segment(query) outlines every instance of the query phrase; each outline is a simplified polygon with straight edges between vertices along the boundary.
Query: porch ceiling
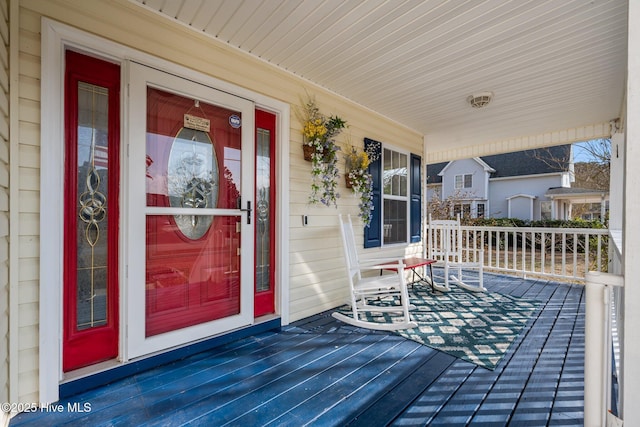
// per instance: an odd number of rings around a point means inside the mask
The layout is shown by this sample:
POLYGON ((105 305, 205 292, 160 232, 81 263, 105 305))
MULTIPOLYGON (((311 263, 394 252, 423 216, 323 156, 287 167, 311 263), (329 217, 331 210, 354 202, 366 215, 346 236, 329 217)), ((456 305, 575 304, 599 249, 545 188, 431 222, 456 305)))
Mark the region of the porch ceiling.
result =
POLYGON ((523 0, 519 1, 367 0, 131 0, 137 3, 337 93, 424 134, 428 141, 448 149, 485 144, 490 142, 604 123, 619 116, 623 100, 627 51, 627 0, 523 0), (486 108, 474 109, 467 103, 467 96, 483 91, 494 92, 493 100, 486 108))

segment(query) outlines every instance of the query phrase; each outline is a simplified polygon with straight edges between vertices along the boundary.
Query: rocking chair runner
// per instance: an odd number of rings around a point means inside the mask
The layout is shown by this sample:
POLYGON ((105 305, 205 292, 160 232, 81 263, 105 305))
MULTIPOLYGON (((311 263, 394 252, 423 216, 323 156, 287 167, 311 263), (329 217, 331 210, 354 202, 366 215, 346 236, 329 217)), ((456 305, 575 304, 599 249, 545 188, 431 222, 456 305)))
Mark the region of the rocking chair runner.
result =
POLYGON ((358 257, 352 223, 350 216, 347 217, 347 221, 343 221, 342 215, 339 215, 340 229, 343 242, 345 263, 347 272, 350 292, 350 304, 352 312, 352 317, 335 311, 333 317, 350 325, 377 330, 397 330, 417 327, 416 323, 410 320, 409 310, 415 307, 410 305, 402 260, 374 264, 370 263, 366 264, 361 263, 358 257), (375 316, 381 313, 398 313, 393 322, 377 322, 366 319, 367 314, 375 316), (369 270, 375 270, 379 271, 387 268, 394 269, 395 273, 363 277, 362 272, 369 270), (396 305, 388 306, 381 306, 379 300, 389 298, 396 305), (373 299, 376 303, 370 304, 373 299))
POLYGON ((450 281, 467 290, 477 292, 487 291, 483 284, 483 271, 484 255, 481 250, 465 249, 467 258, 463 257, 463 239, 459 214, 456 220, 433 220, 429 214, 428 235, 428 258, 436 260, 435 267, 443 267, 444 275, 439 277, 444 279, 443 290, 449 290, 450 281))

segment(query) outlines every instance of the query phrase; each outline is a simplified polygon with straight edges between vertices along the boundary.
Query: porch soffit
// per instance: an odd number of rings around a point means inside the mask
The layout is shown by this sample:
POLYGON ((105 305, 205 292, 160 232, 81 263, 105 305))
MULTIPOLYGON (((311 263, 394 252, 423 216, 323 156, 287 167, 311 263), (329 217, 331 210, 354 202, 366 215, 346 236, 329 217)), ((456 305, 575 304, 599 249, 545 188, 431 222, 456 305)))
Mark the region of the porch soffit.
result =
POLYGON ((598 1, 564 0, 504 2, 500 0, 476 1, 411 0, 400 2, 389 0, 330 0, 316 1, 294 0, 129 0, 165 17, 264 60, 278 67, 350 99, 425 135, 428 163, 572 142, 609 135, 609 121, 619 116, 623 102, 627 49, 627 0, 598 1), (467 102, 467 96, 483 91, 493 91, 493 100, 483 109, 474 109, 467 102))

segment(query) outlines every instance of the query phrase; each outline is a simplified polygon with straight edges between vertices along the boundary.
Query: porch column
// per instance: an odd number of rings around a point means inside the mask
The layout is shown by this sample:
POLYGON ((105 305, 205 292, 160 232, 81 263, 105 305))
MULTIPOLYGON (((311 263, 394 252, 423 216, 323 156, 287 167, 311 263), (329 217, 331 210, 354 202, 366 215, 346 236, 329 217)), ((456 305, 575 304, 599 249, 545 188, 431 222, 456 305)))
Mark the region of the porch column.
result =
POLYGON ((636 225, 640 216, 640 199, 637 192, 640 187, 640 122, 640 53, 640 26, 631 24, 640 21, 640 2, 628 1, 628 43, 626 131, 624 177, 623 244, 623 275, 631 284, 625 288, 623 307, 624 328, 625 332, 622 345, 623 358, 621 375, 622 379, 621 395, 624 424, 628 426, 640 426, 640 406, 637 402, 640 391, 640 344, 637 333, 640 328, 640 287, 637 281, 640 276, 640 263, 636 261, 640 253, 640 228, 636 225))

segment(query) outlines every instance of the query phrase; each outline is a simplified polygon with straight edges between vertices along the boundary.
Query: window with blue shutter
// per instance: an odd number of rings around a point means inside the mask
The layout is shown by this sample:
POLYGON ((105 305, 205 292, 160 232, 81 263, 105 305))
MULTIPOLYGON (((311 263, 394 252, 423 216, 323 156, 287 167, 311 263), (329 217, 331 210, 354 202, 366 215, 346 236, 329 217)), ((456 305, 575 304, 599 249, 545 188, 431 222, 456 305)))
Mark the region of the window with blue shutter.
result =
POLYGON ((421 157, 415 154, 407 155, 383 147, 380 142, 366 138, 364 142, 365 150, 373 154, 377 160, 369 165, 368 171, 372 175, 373 185, 373 205, 372 220, 370 226, 364 229, 364 248, 380 247, 382 244, 407 243, 407 234, 410 242, 415 243, 421 241, 421 210, 422 200, 421 193, 422 189, 421 180, 421 157), (407 207, 409 211, 409 224, 407 224, 407 207))

